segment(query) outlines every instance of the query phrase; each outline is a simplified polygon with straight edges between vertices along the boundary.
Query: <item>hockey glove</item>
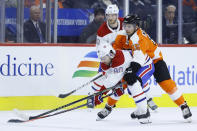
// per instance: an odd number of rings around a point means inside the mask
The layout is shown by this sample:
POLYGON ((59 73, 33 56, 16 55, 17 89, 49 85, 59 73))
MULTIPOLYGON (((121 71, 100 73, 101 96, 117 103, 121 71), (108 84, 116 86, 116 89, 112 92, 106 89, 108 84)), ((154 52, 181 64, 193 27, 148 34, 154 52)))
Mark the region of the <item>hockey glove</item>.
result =
POLYGON ((115 96, 120 96, 124 94, 124 88, 123 90, 122 84, 118 85, 113 91, 115 96))
POLYGON ((132 85, 139 79, 137 75, 136 77, 136 74, 141 67, 141 65, 140 64, 135 62, 131 62, 129 67, 126 69, 127 73, 125 74, 123 78, 127 83, 128 85, 132 85))
MULTIPOLYGON (((92 82, 95 84, 93 86, 92 84, 92 89, 97 92, 105 90, 106 88, 104 85, 102 86, 96 83, 97 82, 92 82), (99 88, 99 89, 98 90, 98 88, 99 88)), ((102 94, 106 94, 105 95, 109 92, 107 91, 102 94)))
MULTIPOLYGON (((102 97, 103 93, 105 95, 109 92, 107 91, 105 92, 102 93, 102 94, 91 97, 92 98, 87 99, 87 107, 89 108, 93 108, 97 105, 101 104, 103 101, 102 97)), ((104 86, 100 86, 96 83, 94 81, 94 84, 100 87, 100 89, 96 91, 99 92, 104 90, 107 88, 104 86)), ((95 89, 93 86, 91 87, 94 89, 95 89)))
POLYGON ((132 85, 137 81, 137 77, 135 73, 131 72, 133 73, 126 73, 123 78, 127 83, 128 85, 132 85))
POLYGON ((141 65, 139 63, 135 62, 131 62, 130 65, 126 70, 127 72, 131 72, 131 70, 134 74, 135 73, 141 68, 141 65))
POLYGON ((89 108, 93 108, 97 105, 101 104, 103 101, 102 95, 104 94, 99 94, 101 95, 97 95, 92 97, 88 99, 87 100, 87 107, 89 108))

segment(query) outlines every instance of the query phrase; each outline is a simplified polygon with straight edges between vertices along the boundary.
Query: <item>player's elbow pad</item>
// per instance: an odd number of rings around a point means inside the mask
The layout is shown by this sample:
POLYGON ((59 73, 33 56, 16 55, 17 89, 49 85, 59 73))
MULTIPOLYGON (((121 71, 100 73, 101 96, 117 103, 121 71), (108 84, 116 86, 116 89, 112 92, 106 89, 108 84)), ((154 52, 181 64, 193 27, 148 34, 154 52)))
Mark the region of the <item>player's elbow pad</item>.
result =
POLYGON ((139 63, 135 62, 131 62, 129 68, 133 71, 131 72, 136 73, 141 67, 141 65, 139 63))

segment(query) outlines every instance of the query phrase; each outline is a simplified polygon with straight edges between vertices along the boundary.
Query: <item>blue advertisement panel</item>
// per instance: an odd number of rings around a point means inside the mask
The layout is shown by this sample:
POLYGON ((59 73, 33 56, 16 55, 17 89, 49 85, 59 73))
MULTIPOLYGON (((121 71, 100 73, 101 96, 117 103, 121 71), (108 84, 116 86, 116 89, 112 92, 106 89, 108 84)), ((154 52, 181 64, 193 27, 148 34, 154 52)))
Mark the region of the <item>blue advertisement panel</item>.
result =
MULTIPOLYGON (((79 36, 83 28, 90 23, 91 19, 93 15, 93 9, 73 9, 67 8, 65 9, 58 9, 58 21, 57 19, 58 27, 58 36, 79 36)), ((13 30, 16 29, 16 8, 6 8, 6 26, 7 26, 13 30)), ((29 8, 25 8, 24 11, 24 20, 25 22, 28 18, 29 20, 29 8)), ((43 15, 45 20, 45 18, 46 12, 44 8, 43 15)), ((53 13, 52 14, 51 18, 52 18, 51 22, 53 25, 53 13)), ((120 16, 123 16, 123 11, 120 11, 120 16)), ((53 33, 53 29, 52 27, 52 31, 53 33)), ((53 11, 52 9, 52 13, 53 11)))

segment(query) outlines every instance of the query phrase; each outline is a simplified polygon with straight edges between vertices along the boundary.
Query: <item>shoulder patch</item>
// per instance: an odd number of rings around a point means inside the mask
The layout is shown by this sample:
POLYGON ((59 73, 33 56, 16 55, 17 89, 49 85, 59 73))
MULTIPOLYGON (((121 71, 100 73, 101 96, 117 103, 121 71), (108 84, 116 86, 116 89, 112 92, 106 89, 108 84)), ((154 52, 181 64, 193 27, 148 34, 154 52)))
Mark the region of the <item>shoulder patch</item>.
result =
POLYGON ((123 53, 121 50, 116 50, 116 54, 112 61, 112 65, 111 65, 113 68, 119 66, 123 64, 125 60, 123 53))
POLYGON ((106 22, 104 22, 99 28, 97 32, 97 35, 101 37, 102 37, 112 32, 108 29, 106 22))

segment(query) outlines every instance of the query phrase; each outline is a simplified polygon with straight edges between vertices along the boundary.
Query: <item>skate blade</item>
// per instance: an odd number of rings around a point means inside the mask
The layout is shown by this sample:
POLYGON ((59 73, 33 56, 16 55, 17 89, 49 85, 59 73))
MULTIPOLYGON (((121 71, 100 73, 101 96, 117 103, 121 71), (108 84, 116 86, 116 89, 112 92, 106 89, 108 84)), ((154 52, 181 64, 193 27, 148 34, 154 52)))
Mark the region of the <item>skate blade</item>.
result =
POLYGON ((150 110, 156 113, 158 112, 158 106, 150 107, 148 106, 150 110))
POLYGON ((192 121, 191 117, 188 118, 184 120, 188 123, 191 123, 192 121))
POLYGON ((96 121, 100 121, 103 120, 99 117, 97 117, 96 121))
POLYGON ((152 110, 149 111, 153 113, 158 113, 159 111, 159 109, 158 108, 153 110, 151 108, 148 108, 152 110))
POLYGON ((153 123, 149 120, 145 121, 140 121, 141 124, 148 124, 153 123))
POLYGON ((147 122, 139 122, 142 124, 149 124, 153 122, 149 121, 147 122))
POLYGON ((145 119, 141 119, 138 121, 142 124, 148 124, 152 123, 150 119, 151 118, 147 118, 145 119))

